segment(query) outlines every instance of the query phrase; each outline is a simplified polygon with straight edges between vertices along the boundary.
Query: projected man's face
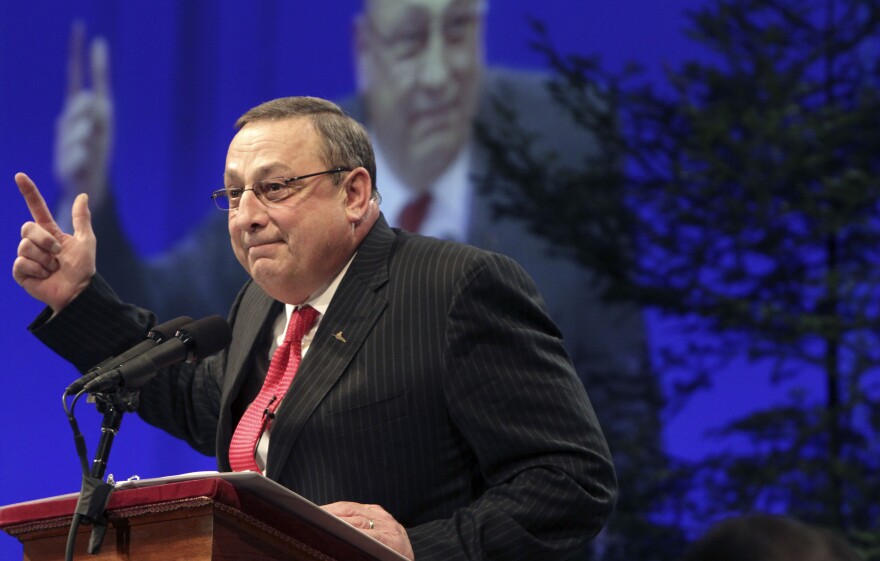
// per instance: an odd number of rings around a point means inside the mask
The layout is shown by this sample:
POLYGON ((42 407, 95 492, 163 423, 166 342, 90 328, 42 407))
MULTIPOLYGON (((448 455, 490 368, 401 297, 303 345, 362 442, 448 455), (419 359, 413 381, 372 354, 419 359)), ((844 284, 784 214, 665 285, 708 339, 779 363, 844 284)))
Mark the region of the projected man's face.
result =
POLYGON ((397 175, 413 190, 424 191, 450 163, 468 139, 476 107, 483 64, 482 29, 483 2, 475 0, 367 0, 365 13, 358 19, 356 41, 359 78, 368 113, 370 128, 397 175))

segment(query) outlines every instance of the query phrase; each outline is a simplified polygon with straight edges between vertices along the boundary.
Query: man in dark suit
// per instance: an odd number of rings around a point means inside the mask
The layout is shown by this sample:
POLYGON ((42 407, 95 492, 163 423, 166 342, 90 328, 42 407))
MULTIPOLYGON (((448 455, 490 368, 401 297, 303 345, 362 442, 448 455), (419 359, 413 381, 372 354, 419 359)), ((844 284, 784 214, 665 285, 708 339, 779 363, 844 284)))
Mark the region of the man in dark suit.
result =
MULTIPOLYGON (((268 475, 411 559, 550 559, 563 557, 597 534, 612 510, 617 487, 609 452, 589 401, 531 279, 512 259, 472 247, 389 229, 380 211, 372 149, 366 131, 331 103, 311 98, 283 98, 254 108, 240 119, 227 156, 224 189, 213 194, 219 205, 228 208, 228 228, 235 255, 250 277, 229 312, 234 337, 229 349, 199 362, 166 368, 142 388, 140 413, 146 420, 217 456, 220 469, 229 470, 250 404, 272 376, 287 319, 305 309, 317 310, 317 324, 307 328, 302 344, 303 357, 288 392, 272 398, 274 415, 258 427, 259 440, 245 454, 268 475)), ((142 340, 155 318, 146 311, 120 302, 95 271, 96 246, 85 195, 73 204, 73 235, 62 233, 33 183, 22 173, 15 178, 35 220, 24 225, 12 276, 33 296, 49 306, 30 328, 46 343, 82 370, 142 340)))
MULTIPOLYGON (((660 447, 659 388, 649 363, 646 330, 640 309, 632 304, 603 302, 598 293, 595 273, 554 252, 552 244, 534 235, 523 221, 499 218, 493 213, 498 194, 481 188, 483 178, 494 178, 485 148, 473 138, 472 124, 479 119, 493 133, 505 123, 492 104, 500 98, 517 112, 521 126, 535 135, 535 157, 555 153, 548 166, 577 166, 596 150, 596 138, 571 123, 571 116, 555 102, 546 87, 547 75, 485 67, 483 47, 484 0, 368 0, 355 20, 354 36, 359 92, 341 104, 350 115, 366 125, 375 141, 378 174, 382 178, 383 212, 390 224, 428 235, 463 242, 512 257, 525 268, 543 294, 549 314, 564 335, 566 348, 599 410, 619 469, 643 479, 645 465, 658 465, 657 452, 660 447)), ((213 313, 224 314, 246 277, 227 247, 224 215, 212 215, 181 243, 149 261, 141 257, 127 241, 108 189, 106 166, 113 107, 106 72, 106 46, 97 39, 93 49, 94 91, 75 91, 59 123, 58 170, 71 197, 84 191, 96 199, 94 225, 102 244, 97 267, 124 299, 141 303, 165 320, 184 313, 197 317, 213 313)), ((80 68, 77 48, 72 49, 70 68, 80 68)))

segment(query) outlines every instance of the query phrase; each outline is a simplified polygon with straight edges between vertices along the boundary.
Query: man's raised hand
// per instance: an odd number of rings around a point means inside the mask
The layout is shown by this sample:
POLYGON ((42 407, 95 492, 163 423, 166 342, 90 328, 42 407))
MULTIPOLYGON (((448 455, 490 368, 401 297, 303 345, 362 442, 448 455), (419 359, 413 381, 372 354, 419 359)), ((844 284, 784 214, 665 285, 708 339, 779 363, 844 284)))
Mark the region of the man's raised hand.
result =
POLYGON ((94 38, 89 45, 89 66, 84 65, 85 37, 85 26, 76 21, 71 28, 67 66, 67 89, 65 103, 57 122, 55 150, 55 174, 64 191, 65 209, 80 192, 88 194, 93 205, 100 206, 107 193, 109 164, 113 137, 113 101, 110 89, 109 68, 109 51, 106 41, 101 37, 94 38), (91 89, 87 85, 89 75, 91 79, 91 89))
POLYGON ((57 313, 67 305, 87 287, 96 270, 96 239, 92 229, 90 212, 88 206, 88 196, 84 194, 77 196, 72 207, 73 234, 64 233, 54 219, 44 199, 33 181, 22 172, 15 175, 15 181, 27 205, 33 219, 22 225, 17 257, 13 265, 13 278, 33 297, 49 306, 57 313))

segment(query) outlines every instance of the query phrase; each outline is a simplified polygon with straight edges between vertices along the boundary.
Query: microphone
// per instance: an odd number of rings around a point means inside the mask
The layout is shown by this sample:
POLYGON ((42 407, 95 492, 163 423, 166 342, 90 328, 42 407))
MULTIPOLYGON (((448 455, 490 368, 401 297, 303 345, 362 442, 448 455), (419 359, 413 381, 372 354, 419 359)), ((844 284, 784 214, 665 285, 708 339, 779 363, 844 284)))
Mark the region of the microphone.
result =
POLYGON ((84 375, 76 380, 65 389, 65 396, 73 395, 80 392, 88 383, 109 370, 117 367, 151 349, 174 336, 178 329, 194 321, 189 316, 181 316, 153 327, 148 333, 145 339, 120 355, 110 357, 92 368, 84 375))
POLYGON ((217 315, 213 315, 184 325, 176 332, 174 337, 101 375, 86 384, 83 389, 90 393, 111 392, 123 387, 131 390, 139 388, 151 379, 159 368, 185 361, 190 362, 216 353, 227 347, 231 341, 231 330, 225 319, 217 315))

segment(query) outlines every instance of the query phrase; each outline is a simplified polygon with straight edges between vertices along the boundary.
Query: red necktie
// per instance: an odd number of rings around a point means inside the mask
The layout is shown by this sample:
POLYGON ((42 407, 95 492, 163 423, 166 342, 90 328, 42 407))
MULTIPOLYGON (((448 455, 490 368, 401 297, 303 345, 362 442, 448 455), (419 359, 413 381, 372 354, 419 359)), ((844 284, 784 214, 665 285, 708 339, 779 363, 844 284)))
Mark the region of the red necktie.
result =
POLYGON ((301 360, 303 337, 311 328, 320 313, 309 305, 293 311, 283 342, 274 352, 265 381, 257 397, 250 405, 239 422, 231 440, 229 452, 230 465, 233 471, 261 471, 255 460, 255 449, 260 437, 274 416, 274 412, 290 386, 301 360))
POLYGON ((420 195, 408 203, 403 209, 398 217, 398 226, 405 230, 417 233, 427 214, 432 198, 430 192, 425 192, 420 195))

